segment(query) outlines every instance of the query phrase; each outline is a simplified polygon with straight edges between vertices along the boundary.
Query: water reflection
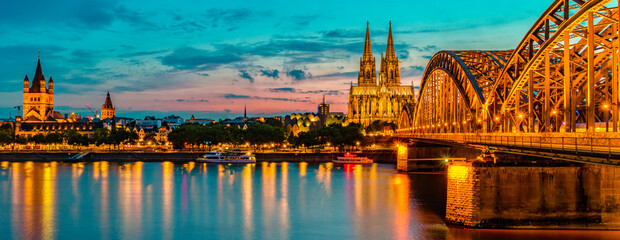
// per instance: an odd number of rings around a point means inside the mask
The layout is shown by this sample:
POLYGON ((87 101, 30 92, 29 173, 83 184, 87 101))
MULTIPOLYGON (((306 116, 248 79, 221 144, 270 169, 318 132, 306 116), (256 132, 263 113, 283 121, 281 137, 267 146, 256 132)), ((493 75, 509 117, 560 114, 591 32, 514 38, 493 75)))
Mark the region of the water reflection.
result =
MULTIPOLYGON (((298 163, 262 163, 242 165, 213 165, 189 163, 117 163, 99 162, 79 164, 49 163, 2 163, 0 169, 0 205, 5 207, 6 211, 0 211, 0 230, 14 239, 94 238, 99 239, 201 239, 208 238, 231 239, 479 239, 516 237, 543 238, 555 235, 544 231, 513 231, 448 229, 443 220, 445 210, 456 206, 450 202, 451 193, 446 191, 451 182, 460 181, 455 192, 463 192, 468 182, 475 171, 466 166, 449 169, 447 173, 420 174, 400 174, 395 172, 393 165, 374 164, 370 165, 346 165, 298 163)), ((608 236, 619 237, 616 232, 578 232, 554 231, 553 234, 563 234, 566 238, 592 236, 604 239, 608 236)), ((603 182, 597 185, 608 197, 615 193, 614 185, 603 182)), ((608 169, 590 170, 580 172, 589 182, 586 172, 611 177, 608 169)), ((529 179, 525 186, 532 187, 541 181, 529 179)), ((555 183, 568 180, 567 175, 551 181, 555 183)), ((453 199, 468 201, 468 194, 453 199)), ((502 179, 511 179, 505 173, 502 179)))

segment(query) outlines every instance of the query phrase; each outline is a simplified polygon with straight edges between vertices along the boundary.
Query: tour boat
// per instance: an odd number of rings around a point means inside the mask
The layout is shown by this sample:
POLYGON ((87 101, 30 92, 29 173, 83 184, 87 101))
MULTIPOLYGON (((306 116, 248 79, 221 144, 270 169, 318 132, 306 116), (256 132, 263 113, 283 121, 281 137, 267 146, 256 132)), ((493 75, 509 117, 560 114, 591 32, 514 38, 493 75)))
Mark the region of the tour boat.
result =
POLYGON ((201 157, 195 160, 199 162, 216 163, 255 163, 256 159, 254 155, 249 152, 245 153, 237 152, 212 152, 207 154, 206 154, 201 157))
POLYGON ((358 157, 357 155, 353 154, 345 153, 344 156, 343 156, 333 160, 334 163, 351 164, 369 164, 373 163, 373 160, 366 157, 358 157))

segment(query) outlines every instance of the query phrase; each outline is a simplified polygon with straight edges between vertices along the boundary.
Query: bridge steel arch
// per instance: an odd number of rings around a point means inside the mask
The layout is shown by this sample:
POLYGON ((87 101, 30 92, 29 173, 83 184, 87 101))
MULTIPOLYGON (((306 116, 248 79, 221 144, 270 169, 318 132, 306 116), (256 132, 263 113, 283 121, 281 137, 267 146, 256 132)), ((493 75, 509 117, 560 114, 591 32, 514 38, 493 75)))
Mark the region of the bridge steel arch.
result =
POLYGON ((417 104, 414 111, 411 127, 424 132, 470 132, 475 130, 477 120, 483 117, 483 105, 494 82, 494 78, 498 75, 511 51, 440 51, 431 58, 423 76, 422 83, 419 91, 417 104))
POLYGON ((513 51, 441 51, 435 54, 426 68, 416 103, 409 124, 399 124, 414 132, 556 132, 561 131, 574 132, 585 128, 589 133, 610 125, 611 131, 618 131, 619 109, 619 55, 620 43, 618 31, 620 22, 618 1, 604 0, 556 0, 544 12, 513 51))

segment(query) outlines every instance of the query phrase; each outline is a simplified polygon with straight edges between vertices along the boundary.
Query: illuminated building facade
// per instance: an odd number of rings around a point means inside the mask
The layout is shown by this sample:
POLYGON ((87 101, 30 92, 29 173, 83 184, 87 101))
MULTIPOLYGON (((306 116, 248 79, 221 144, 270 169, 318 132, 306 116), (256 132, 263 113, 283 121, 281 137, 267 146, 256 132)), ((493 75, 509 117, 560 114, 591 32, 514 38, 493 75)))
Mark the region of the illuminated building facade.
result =
POLYGON ((113 119, 115 116, 115 109, 113 105, 111 99, 110 94, 108 91, 107 96, 105 102, 102 106, 101 111, 101 120, 109 119, 113 119))
POLYGON ((83 134, 92 134, 94 126, 92 122, 82 119, 74 113, 64 115, 57 111, 54 111, 54 82, 51 76, 48 82, 44 76, 41 64, 40 57, 37 63, 35 74, 31 84, 27 74, 24 79, 23 84, 23 104, 22 106, 23 116, 16 116, 15 133, 19 135, 24 135, 31 136, 40 133, 46 133, 73 129, 83 134))
POLYGON ((45 78, 41 67, 40 58, 38 61, 34 77, 32 80, 32 86, 30 85, 30 81, 27 75, 25 77, 23 81, 23 121, 28 122, 38 122, 49 121, 54 118, 54 113, 53 109, 54 105, 54 91, 53 93, 54 85, 53 80, 50 76, 49 83, 45 78))
POLYGON ((377 120, 389 122, 396 122, 400 113, 400 109, 403 104, 413 102, 415 97, 413 85, 409 86, 402 86, 400 80, 400 70, 399 61, 395 52, 392 34, 391 21, 390 23, 387 48, 385 56, 381 55, 380 70, 377 84, 377 79, 375 59, 372 54, 371 44, 368 23, 367 25, 363 55, 360 61, 360 71, 358 77, 358 84, 350 87, 348 110, 348 122, 360 123, 365 126, 377 120))

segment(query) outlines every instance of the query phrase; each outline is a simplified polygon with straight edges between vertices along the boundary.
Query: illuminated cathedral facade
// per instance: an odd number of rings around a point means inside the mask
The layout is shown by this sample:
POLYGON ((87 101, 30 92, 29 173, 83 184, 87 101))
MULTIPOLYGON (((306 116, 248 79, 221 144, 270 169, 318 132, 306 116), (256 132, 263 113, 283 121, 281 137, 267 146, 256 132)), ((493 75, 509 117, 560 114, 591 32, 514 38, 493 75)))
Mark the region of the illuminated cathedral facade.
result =
POLYGON ((360 60, 360 69, 358 77, 358 83, 355 87, 352 83, 350 88, 348 108, 348 122, 360 123, 365 126, 377 120, 396 123, 400 112, 401 106, 406 103, 411 103, 415 101, 414 87, 401 85, 399 60, 395 52, 392 34, 391 22, 390 22, 387 47, 385 55, 381 54, 380 65, 380 70, 377 78, 375 57, 373 57, 368 23, 367 25, 363 55, 360 60))
POLYGON ((34 76, 31 81, 27 75, 23 81, 23 95, 22 116, 16 116, 15 125, 15 134, 31 136, 40 133, 46 133, 73 129, 82 134, 92 135, 94 126, 93 122, 82 119, 74 113, 64 115, 57 111, 54 111, 54 82, 51 76, 46 80, 42 69, 40 59, 38 59, 37 65, 34 76))
POLYGON ((23 83, 23 119, 27 122, 41 122, 53 119, 54 111, 53 112, 54 102, 54 83, 52 77, 47 82, 44 76, 41 66, 40 60, 39 58, 34 77, 32 80, 32 86, 30 86, 30 81, 27 75, 25 77, 23 83))

